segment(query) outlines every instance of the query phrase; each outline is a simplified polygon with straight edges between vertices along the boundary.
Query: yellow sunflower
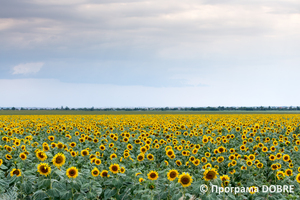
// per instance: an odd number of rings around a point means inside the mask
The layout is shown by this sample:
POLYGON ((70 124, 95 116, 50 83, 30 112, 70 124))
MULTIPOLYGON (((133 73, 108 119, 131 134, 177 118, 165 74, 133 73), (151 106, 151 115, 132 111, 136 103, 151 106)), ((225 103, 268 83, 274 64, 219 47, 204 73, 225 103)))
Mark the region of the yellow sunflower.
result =
POLYGON ((170 169, 167 175, 168 179, 168 180, 173 181, 177 178, 179 174, 177 170, 173 169, 171 171, 170 169))
POLYGON ((81 151, 81 155, 84 156, 85 156, 89 155, 89 151, 85 149, 81 151))
POLYGON ((153 161, 154 159, 154 155, 152 154, 148 154, 147 157, 148 160, 153 161))
POLYGON ((296 177, 296 180, 299 184, 300 182, 300 173, 298 173, 296 177))
POLYGON ((19 157, 23 160, 26 160, 27 159, 27 155, 24 153, 20 153, 19 157))
POLYGON ((188 174, 190 173, 183 173, 179 176, 178 181, 179 184, 180 182, 183 187, 187 187, 190 186, 193 181, 192 177, 188 174))
POLYGON ((139 182, 143 182, 145 180, 143 178, 139 178, 139 182))
POLYGON ((139 162, 144 160, 144 154, 139 154, 137 157, 137 159, 139 162))
POLYGON ((115 174, 119 172, 120 168, 118 164, 112 164, 112 166, 111 164, 109 168, 111 172, 115 174))
POLYGON ((51 167, 46 163, 40 163, 37 168, 38 172, 42 175, 47 176, 51 173, 51 167))
POLYGON ((91 172, 91 173, 93 177, 97 177, 100 173, 100 171, 95 167, 91 172))
POLYGON ((158 178, 159 177, 157 172, 155 171, 150 171, 147 175, 149 180, 157 180, 158 178))
POLYGON ((22 174, 20 169, 16 169, 14 167, 10 173, 10 176, 12 176, 16 175, 18 177, 22 175, 20 174, 22 174))
POLYGON ((43 161, 47 159, 47 155, 42 151, 40 151, 40 150, 36 152, 36 156, 39 160, 43 161))
POLYGON ((67 169, 66 174, 69 178, 76 178, 78 175, 78 169, 75 167, 71 167, 67 169))
POLYGON ((65 164, 66 159, 64 154, 62 153, 58 153, 53 157, 52 161, 55 166, 59 168, 63 165, 65 164))
POLYGON ((107 170, 103 170, 100 175, 102 177, 109 177, 111 175, 109 175, 107 170))
POLYGON ((213 179, 217 178, 218 173, 216 169, 214 168, 209 168, 207 169, 206 169, 203 175, 203 178, 207 181, 209 181, 213 179))

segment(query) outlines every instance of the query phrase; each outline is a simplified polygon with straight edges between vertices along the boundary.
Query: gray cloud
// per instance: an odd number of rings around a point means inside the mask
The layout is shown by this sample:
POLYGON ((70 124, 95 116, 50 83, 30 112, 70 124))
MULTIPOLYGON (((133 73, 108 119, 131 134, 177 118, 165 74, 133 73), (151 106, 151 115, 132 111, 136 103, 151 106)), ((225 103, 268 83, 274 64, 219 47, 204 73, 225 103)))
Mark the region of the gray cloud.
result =
MULTIPOLYGON (((76 82, 123 85, 142 85, 160 87, 165 86, 212 85, 207 80, 215 78, 214 73, 225 69, 229 71, 237 67, 250 70, 260 65, 260 69, 267 69, 271 66, 285 68, 287 63, 292 66, 299 65, 300 28, 299 1, 237 1, 232 0, 220 1, 181 1, 177 0, 155 1, 122 1, 62 0, 58 1, 52 0, 47 1, 39 0, 13 0, 0 2, 0 61, 0 78, 22 78, 18 75, 12 76, 9 70, 20 63, 46 62, 45 67, 37 74, 31 76, 35 78, 45 78, 58 79, 65 82, 76 82)), ((241 77, 243 72, 239 71, 241 77)))

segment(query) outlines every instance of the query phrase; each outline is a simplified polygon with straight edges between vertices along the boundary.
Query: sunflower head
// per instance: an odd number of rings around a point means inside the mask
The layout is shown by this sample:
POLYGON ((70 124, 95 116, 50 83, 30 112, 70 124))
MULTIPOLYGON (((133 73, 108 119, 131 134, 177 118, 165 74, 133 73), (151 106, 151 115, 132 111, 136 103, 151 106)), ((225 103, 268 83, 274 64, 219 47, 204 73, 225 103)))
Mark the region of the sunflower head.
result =
POLYGON ((103 170, 100 175, 102 177, 109 177, 111 175, 109 175, 107 170, 103 170))
POLYGON ((203 176, 203 178, 207 181, 209 181, 213 179, 217 178, 218 173, 216 169, 214 168, 207 168, 204 173, 203 176))
POLYGON ((76 178, 78 175, 78 169, 75 167, 71 167, 67 169, 66 174, 69 178, 76 178))
POLYGON ((95 167, 91 172, 91 173, 93 177, 97 177, 100 173, 99 170, 95 167))
POLYGON ((36 152, 36 156, 39 160, 43 161, 47 159, 47 155, 42 151, 40 151, 40 150, 36 152))
POLYGON ((52 161, 55 166, 59 168, 63 165, 65 164, 66 159, 64 154, 62 153, 58 153, 53 157, 52 161))
POLYGON ((138 162, 139 161, 143 161, 144 159, 144 154, 139 154, 137 157, 138 162))
POLYGON ((190 173, 183 173, 179 176, 178 181, 179 184, 180 182, 183 187, 187 187, 190 186, 193 181, 192 177, 188 174, 190 173))
POLYGON ((46 163, 40 163, 37 168, 38 172, 42 175, 47 176, 51 173, 51 167, 46 163))
POLYGON ((19 156, 22 160, 26 160, 27 159, 27 155, 25 153, 21 153, 19 156))
POLYGON ((118 164, 112 164, 112 166, 111 164, 109 168, 111 172, 115 174, 119 172, 120 168, 118 164))
POLYGON ((155 171, 150 171, 147 175, 148 179, 151 180, 157 180, 158 178, 159 177, 157 172, 155 171))
POLYGON ((299 184, 300 182, 300 172, 296 177, 296 180, 299 184))
POLYGON ((177 170, 173 169, 171 171, 170 169, 167 175, 168 179, 168 180, 173 181, 177 178, 179 174, 177 170))
POLYGON ((20 169, 14 169, 16 168, 12 169, 12 171, 10 173, 11 177, 12 176, 16 175, 18 177, 22 175, 20 174, 22 174, 20 169))

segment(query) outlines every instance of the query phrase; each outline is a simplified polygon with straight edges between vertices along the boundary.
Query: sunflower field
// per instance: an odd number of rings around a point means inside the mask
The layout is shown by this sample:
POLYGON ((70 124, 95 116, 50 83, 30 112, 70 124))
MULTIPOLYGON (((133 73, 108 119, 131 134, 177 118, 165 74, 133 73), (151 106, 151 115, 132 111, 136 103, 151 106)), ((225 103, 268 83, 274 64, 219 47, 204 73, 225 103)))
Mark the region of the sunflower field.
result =
POLYGON ((233 115, 214 114, 216 115, 65 115, 22 115, 0 116, 0 199, 47 199, 51 200, 68 199, 76 200, 89 199, 115 199, 119 200, 144 199, 235 199, 299 199, 300 167, 299 147, 300 143, 300 115, 265 114, 233 115), (205 193, 198 190, 204 183, 209 189, 213 184, 222 187, 256 187, 260 188, 264 185, 293 185, 294 192, 283 192, 279 193, 263 192, 238 193, 232 192, 215 193, 209 190, 205 193))

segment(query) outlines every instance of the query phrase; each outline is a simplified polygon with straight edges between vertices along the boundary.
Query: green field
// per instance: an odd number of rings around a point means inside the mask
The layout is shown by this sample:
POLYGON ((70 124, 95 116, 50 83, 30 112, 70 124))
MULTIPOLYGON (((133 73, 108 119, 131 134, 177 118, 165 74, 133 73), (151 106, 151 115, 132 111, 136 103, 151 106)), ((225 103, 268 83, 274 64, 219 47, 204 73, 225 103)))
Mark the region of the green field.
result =
POLYGON ((123 115, 144 114, 300 114, 300 111, 84 111, 62 110, 0 110, 0 115, 123 115))

